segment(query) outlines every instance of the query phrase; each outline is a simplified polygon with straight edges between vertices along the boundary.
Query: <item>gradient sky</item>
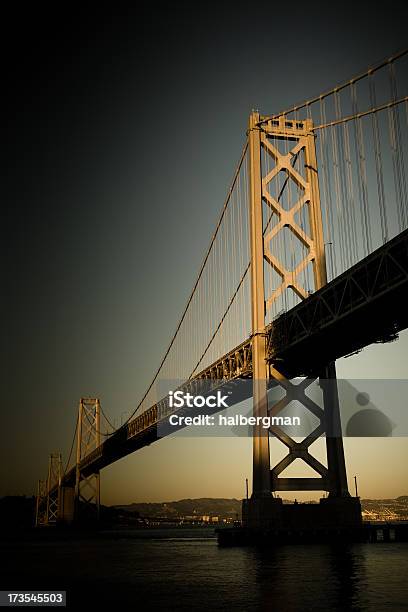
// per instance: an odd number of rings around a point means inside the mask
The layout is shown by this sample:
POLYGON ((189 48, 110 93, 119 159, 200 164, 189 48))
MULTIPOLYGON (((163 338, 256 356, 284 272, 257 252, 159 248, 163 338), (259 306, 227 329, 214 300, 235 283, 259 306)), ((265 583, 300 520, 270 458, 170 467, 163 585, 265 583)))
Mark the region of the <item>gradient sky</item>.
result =
MULTIPOLYGON (((88 13, 65 7, 54 13, 36 6, 4 14, 3 78, 8 109, 4 116, 6 170, 3 182, 2 265, 2 457, 0 463, 0 494, 33 493, 38 477, 45 477, 48 454, 58 449, 67 457, 80 396, 98 396, 112 420, 135 408, 173 333, 206 249, 244 141, 248 115, 254 107, 267 115, 327 89, 406 45, 406 22, 389 10, 376 14, 354 4, 320 8, 315 2, 305 11, 259 2, 256 11, 250 5, 173 3, 160 11, 147 5, 119 14, 88 13)), ((245 477, 251 475, 251 445, 249 439, 164 440, 109 467, 102 474, 102 502, 117 503, 210 496, 242 497, 245 477)), ((408 447, 405 439, 363 440, 345 440, 349 478, 358 473, 362 497, 406 495, 408 447)), ((338 376, 407 378, 408 334, 392 345, 370 347, 357 356, 338 362, 338 376)))

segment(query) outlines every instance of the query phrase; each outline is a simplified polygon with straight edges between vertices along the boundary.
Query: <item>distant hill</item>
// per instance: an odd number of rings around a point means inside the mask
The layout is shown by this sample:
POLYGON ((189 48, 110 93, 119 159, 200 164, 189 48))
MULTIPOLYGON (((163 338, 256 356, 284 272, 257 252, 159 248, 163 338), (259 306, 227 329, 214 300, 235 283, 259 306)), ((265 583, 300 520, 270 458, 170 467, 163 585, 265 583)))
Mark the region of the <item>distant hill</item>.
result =
MULTIPOLYGON (((241 517, 241 500, 233 498, 201 498, 155 503, 135 503, 124 505, 117 505, 108 507, 102 506, 101 511, 105 520, 113 522, 117 520, 118 515, 133 515, 134 520, 138 516, 148 518, 172 518, 177 519, 181 517, 209 516, 235 520, 237 516, 241 517)), ((6 531, 11 528, 28 529, 33 526, 35 515, 35 498, 22 496, 8 496, 0 498, 0 531, 6 531)), ((403 495, 393 499, 360 499, 363 511, 378 513, 383 513, 389 511, 403 519, 408 521, 408 495, 403 495)), ((292 503, 288 500, 283 499, 283 503, 292 503)))
MULTIPOLYGON (((200 516, 204 515, 235 519, 237 515, 241 517, 241 506, 242 500, 222 498, 200 498, 198 499, 184 499, 177 501, 173 501, 154 503, 135 503, 124 505, 118 505, 114 506, 115 509, 129 512, 137 512, 141 517, 152 518, 172 518, 200 516)), ((372 510, 378 506, 393 507, 394 511, 396 506, 403 512, 408 511, 408 496, 401 496, 395 499, 378 499, 374 500, 366 499, 361 499, 362 509, 368 509, 372 510)), ((283 499, 283 503, 293 503, 288 500, 283 499)))
POLYGON ((185 499, 176 501, 157 503, 137 503, 115 506, 115 508, 129 512, 137 512, 143 517, 155 518, 160 517, 176 518, 184 516, 200 516, 204 515, 235 518, 237 514, 241 515, 241 500, 236 499, 214 498, 202 498, 198 499, 185 499))

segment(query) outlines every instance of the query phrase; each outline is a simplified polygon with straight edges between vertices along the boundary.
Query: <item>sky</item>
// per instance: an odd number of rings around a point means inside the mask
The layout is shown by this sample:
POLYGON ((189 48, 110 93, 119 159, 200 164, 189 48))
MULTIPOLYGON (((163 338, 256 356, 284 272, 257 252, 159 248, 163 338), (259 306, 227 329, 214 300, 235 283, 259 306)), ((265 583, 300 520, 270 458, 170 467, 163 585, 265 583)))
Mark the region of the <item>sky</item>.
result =
MULTIPOLYGON (((99 396, 105 412, 118 422, 137 405, 171 337, 192 286, 224 199, 244 141, 248 116, 253 108, 267 115, 322 92, 406 45, 405 22, 395 12, 370 10, 343 2, 340 8, 314 4, 307 11, 259 1, 255 7, 233 3, 218 4, 173 3, 164 8, 143 2, 128 12, 93 12, 71 6, 50 10, 33 5, 23 10, 3 9, 3 57, 5 162, 2 216, 2 439, 0 470, 0 494, 33 494, 37 479, 46 475, 48 454, 59 449, 66 459, 73 433, 79 397, 99 396)), ((190 440, 163 440, 110 466, 102 474, 102 503, 121 503, 197 497, 242 497, 245 478, 251 475, 251 440, 245 439, 190 440)), ((344 440, 350 481, 358 473, 363 497, 390 497, 406 493, 407 443, 402 439, 344 440)), ((368 348, 358 355, 338 362, 338 376, 407 378, 407 333, 396 343, 368 348)))

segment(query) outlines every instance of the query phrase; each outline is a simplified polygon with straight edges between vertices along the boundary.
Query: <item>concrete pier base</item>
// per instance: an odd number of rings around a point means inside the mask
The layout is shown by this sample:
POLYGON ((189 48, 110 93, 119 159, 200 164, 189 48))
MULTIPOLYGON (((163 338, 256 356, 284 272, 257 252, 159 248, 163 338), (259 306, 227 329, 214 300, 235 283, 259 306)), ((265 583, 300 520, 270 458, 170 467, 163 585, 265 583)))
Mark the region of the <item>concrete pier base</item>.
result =
POLYGON ((250 529, 264 529, 279 528, 283 526, 283 518, 282 514, 283 506, 282 499, 270 496, 264 497, 245 499, 242 502, 242 521, 244 526, 250 529))
POLYGON ((329 528, 353 528, 362 526, 362 520, 360 499, 356 497, 329 497, 325 498, 321 498, 317 508, 319 508, 317 518, 322 527, 329 528))
POLYGON ((321 498, 318 504, 295 503, 284 505, 281 498, 265 497, 244 499, 242 505, 242 526, 248 529, 314 529, 319 528, 328 529, 351 528, 360 527, 362 522, 360 499, 355 497, 333 497, 321 498))

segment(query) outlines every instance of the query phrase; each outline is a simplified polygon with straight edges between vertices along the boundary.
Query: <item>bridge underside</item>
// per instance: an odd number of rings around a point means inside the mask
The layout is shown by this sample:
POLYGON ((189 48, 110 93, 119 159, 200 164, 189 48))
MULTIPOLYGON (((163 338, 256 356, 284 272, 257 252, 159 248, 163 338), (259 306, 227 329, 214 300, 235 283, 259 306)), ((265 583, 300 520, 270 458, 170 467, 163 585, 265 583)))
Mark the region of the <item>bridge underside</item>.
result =
POLYGON ((408 231, 405 231, 377 250, 292 309, 274 321, 269 333, 269 362, 279 364, 279 368, 288 378, 320 371, 325 364, 360 350, 369 344, 396 340, 399 332, 408 327, 408 231))

